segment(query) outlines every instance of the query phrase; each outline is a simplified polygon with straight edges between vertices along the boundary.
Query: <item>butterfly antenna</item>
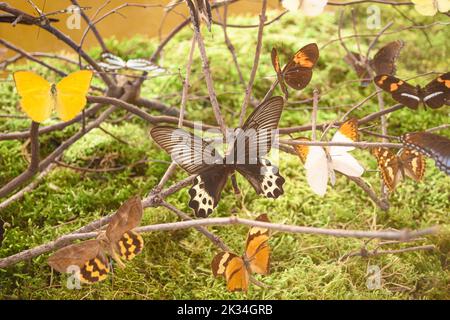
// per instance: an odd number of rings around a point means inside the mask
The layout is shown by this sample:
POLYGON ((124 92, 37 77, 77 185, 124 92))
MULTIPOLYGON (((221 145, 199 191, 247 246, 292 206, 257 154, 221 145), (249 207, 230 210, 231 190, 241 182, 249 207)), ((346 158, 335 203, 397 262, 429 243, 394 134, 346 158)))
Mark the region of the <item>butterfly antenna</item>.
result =
POLYGON ((382 138, 390 140, 395 140, 400 141, 400 137, 388 135, 385 135, 377 133, 364 129, 359 129, 359 131, 364 133, 367 134, 382 138))

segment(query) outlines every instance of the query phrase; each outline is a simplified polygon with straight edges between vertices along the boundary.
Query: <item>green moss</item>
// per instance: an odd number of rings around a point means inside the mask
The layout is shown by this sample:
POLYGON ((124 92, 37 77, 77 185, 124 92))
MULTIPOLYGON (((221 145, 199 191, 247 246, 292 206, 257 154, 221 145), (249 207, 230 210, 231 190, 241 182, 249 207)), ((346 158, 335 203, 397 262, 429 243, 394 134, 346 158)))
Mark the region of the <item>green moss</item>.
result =
MULTIPOLYGON (((255 277, 269 286, 264 289, 252 286, 247 294, 226 292, 223 279, 213 279, 209 263, 218 250, 194 229, 145 234, 145 251, 122 270, 117 268, 105 282, 75 290, 66 289, 66 275, 52 274, 46 263, 48 254, 0 270, 0 298, 51 299, 382 299, 448 299, 448 255, 450 244, 448 217, 450 205, 449 178, 435 168, 433 161, 428 160, 425 181, 418 184, 406 179, 391 197, 391 209, 387 212, 380 211, 355 184, 338 175, 336 185, 322 198, 313 194, 307 185, 303 168, 297 157, 280 153, 280 168, 287 181, 284 196, 275 201, 258 197, 245 179, 238 176, 242 197, 235 197, 230 185, 226 185, 223 196, 214 216, 228 216, 234 214, 251 219, 261 212, 268 212, 273 222, 320 227, 353 229, 422 228, 438 224, 444 225, 442 234, 413 244, 435 244, 437 249, 366 258, 356 257, 340 260, 342 256, 363 246, 363 240, 280 233, 273 234, 270 243, 273 250, 270 275, 255 277), (367 268, 374 265, 382 269, 382 287, 376 290, 367 290, 367 268)), ((99 129, 92 131, 66 151, 62 160, 71 166, 105 168, 126 166, 124 171, 93 173, 58 167, 33 191, 1 212, 1 219, 8 223, 0 257, 4 257, 44 243, 116 210, 124 200, 135 194, 146 195, 158 182, 168 165, 169 157, 157 148, 148 137, 148 126, 142 120, 134 117, 126 121, 104 123, 102 127, 124 141, 119 141, 99 129), (133 165, 143 158, 148 162, 133 165)), ((255 81, 254 95, 261 99, 275 77, 270 60, 271 46, 277 46, 283 63, 300 47, 315 40, 321 47, 337 36, 337 16, 329 13, 316 18, 306 18, 291 13, 266 28, 260 64, 255 81)), ((311 97, 313 88, 319 88, 322 94, 318 118, 319 122, 332 120, 343 115, 351 104, 361 101, 373 91, 373 87, 362 88, 355 82, 356 76, 342 60, 345 52, 335 40, 321 50, 321 57, 310 86, 301 92, 290 91, 292 102, 311 97)), ((406 41, 398 66, 398 74, 404 78, 432 70, 447 71, 445 51, 449 48, 444 26, 437 26, 427 30, 434 46, 426 47, 425 37, 420 31, 410 30, 381 38, 383 43, 399 38, 406 41)), ((224 44, 222 30, 214 25, 214 36, 204 33, 216 90, 228 125, 236 125, 240 107, 244 94, 229 52, 224 44)), ((168 75, 147 80, 142 90, 142 95, 175 106, 180 104, 182 84, 179 71, 183 74, 191 40, 191 30, 185 28, 167 47, 159 64, 168 69, 168 75)), ((448 109, 412 111, 406 108, 389 115, 389 133, 395 135, 436 126, 448 121, 448 109)), ((215 123, 201 71, 201 60, 196 52, 192 72, 190 93, 195 96, 187 104, 187 119, 215 123)), ((27 167, 21 141, 0 141, 0 184, 4 184, 27 167)), ((256 29, 228 28, 246 81, 250 72, 256 40, 256 29)), ((113 38, 105 42, 111 51, 127 58, 148 57, 158 45, 156 41, 138 36, 122 43, 113 38)), ((242 226, 210 227, 237 253, 242 253, 248 228, 242 226)), ((310 123, 310 105, 290 102, 282 116, 281 127, 310 123)), ((82 128, 79 123, 60 131, 41 136, 42 156, 47 155, 68 137, 82 128)), ((2 82, 0 86, 1 98, 1 113, 21 114, 12 82, 2 82)), ((381 188, 375 161, 366 150, 358 150, 353 153, 368 168, 363 178, 377 190, 381 188)), ((178 220, 172 213, 162 208, 152 208, 145 211, 143 224, 164 223, 178 220)), ((29 129, 29 119, 0 119, 0 131, 7 132, 29 129)), ((394 20, 393 30, 411 24, 387 5, 383 10, 383 22, 394 20)), ((189 213, 187 190, 183 189, 166 200, 189 213)), ((375 98, 353 113, 360 117, 378 109, 375 98)), ((364 25, 365 7, 361 5, 358 12, 360 33, 372 33, 376 31, 366 30, 364 25)), ((257 24, 257 17, 234 17, 229 20, 236 24, 257 24)), ((50 73, 40 66, 31 64, 13 67, 17 69, 31 68, 51 78, 50 73)), ((432 19, 417 16, 411 9, 403 9, 419 23, 429 24, 432 19)), ((342 35, 352 34, 351 22, 346 19, 342 35)), ((179 169, 169 183, 187 176, 179 169)), ((47 60, 61 68, 72 70, 64 63, 47 60)), ((101 49, 95 47, 89 51, 97 59, 101 49)), ((362 49, 366 50, 371 38, 361 40, 362 49)), ((373 240, 366 245, 373 250, 380 242, 373 240)), ((382 248, 403 248, 408 244, 382 246, 382 248)), ((124 112, 112 114, 111 120, 119 120, 124 112)), ((357 49, 353 40, 346 42, 351 50, 357 49)), ((387 107, 394 103, 388 96, 384 95, 387 107)), ((423 84, 428 79, 420 78, 412 81, 423 84)), ((48 120, 47 125, 58 120, 48 120)))

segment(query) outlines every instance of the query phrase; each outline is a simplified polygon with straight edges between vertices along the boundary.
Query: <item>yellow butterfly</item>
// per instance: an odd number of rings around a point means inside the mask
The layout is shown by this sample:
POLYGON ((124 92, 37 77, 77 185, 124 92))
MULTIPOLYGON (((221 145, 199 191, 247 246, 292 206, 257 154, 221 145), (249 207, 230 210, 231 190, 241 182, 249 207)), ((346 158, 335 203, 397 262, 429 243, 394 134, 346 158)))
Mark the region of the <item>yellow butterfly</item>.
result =
POLYGON ((74 118, 85 106, 87 101, 86 96, 89 88, 93 73, 88 70, 81 70, 70 74, 62 79, 59 83, 54 85, 35 73, 28 71, 18 71, 14 73, 14 79, 18 93, 21 97, 20 104, 26 114, 34 121, 39 123, 49 119, 54 108, 62 121, 68 121, 74 118))
POLYGON ((421 14, 427 16, 434 16, 438 11, 444 13, 450 10, 450 0, 412 0, 415 6, 416 11, 417 11, 421 14))

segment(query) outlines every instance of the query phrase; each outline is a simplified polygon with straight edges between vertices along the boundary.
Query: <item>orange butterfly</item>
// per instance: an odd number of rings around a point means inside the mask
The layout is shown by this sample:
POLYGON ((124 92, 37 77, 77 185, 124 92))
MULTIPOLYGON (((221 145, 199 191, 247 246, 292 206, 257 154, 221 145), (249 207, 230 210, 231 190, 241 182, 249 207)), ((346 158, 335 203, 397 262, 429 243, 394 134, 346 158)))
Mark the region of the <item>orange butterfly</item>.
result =
MULTIPOLYGON (((224 276, 227 283, 227 288, 229 292, 240 291, 247 291, 251 274, 254 273, 265 275, 269 273, 270 249, 268 242, 269 236, 269 229, 257 227, 251 227, 247 237, 245 254, 241 257, 231 252, 221 252, 214 257, 211 265, 212 271, 215 277, 220 276, 224 276)), ((255 219, 257 221, 270 222, 266 214, 262 214, 255 219)))

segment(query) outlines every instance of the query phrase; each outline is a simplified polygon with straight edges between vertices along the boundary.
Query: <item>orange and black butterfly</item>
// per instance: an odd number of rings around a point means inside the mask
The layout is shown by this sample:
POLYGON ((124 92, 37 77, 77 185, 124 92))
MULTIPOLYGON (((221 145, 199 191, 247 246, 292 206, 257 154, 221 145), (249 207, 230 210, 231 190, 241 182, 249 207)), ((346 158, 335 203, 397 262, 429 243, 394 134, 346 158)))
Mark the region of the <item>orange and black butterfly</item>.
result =
POLYGON ((318 61, 319 55, 319 50, 316 43, 311 43, 298 50, 282 70, 279 61, 279 57, 276 48, 272 48, 271 57, 273 66, 277 74, 277 77, 286 99, 288 97, 288 93, 286 85, 296 90, 302 90, 308 85, 312 77, 312 70, 318 61))
POLYGON ((206 217, 210 215, 218 204, 223 190, 230 175, 237 171, 244 176, 253 187, 257 193, 269 198, 278 198, 283 192, 284 178, 280 175, 277 167, 271 164, 269 160, 264 158, 270 151, 273 143, 285 100, 281 96, 275 96, 261 103, 249 116, 242 127, 236 131, 231 150, 223 157, 211 143, 185 130, 166 126, 158 126, 151 129, 150 134, 154 141, 170 155, 173 161, 189 173, 196 175, 194 182, 189 191, 190 199, 189 205, 197 217, 206 217))
POLYGON ((142 251, 144 243, 142 237, 137 233, 131 230, 139 225, 142 218, 143 210, 140 197, 133 197, 123 204, 119 209, 112 217, 105 232, 100 233, 96 239, 70 245, 59 250, 49 257, 48 264, 57 271, 63 273, 74 273, 82 283, 94 283, 106 279, 110 269, 108 256, 112 258, 118 263, 120 267, 124 267, 122 259, 129 261, 142 251))
POLYGON ((403 143, 405 147, 414 149, 421 153, 422 153, 431 158, 435 161, 436 166, 442 171, 448 175, 450 175, 450 140, 446 137, 438 135, 428 132, 414 132, 412 133, 407 133, 400 137, 401 142, 403 143))
POLYGON ((352 52, 344 57, 344 61, 348 64, 352 66, 355 70, 359 78, 362 79, 361 84, 363 86, 367 86, 371 81, 369 77, 367 66, 368 66, 374 71, 376 75, 383 74, 394 75, 396 71, 396 62, 404 45, 404 41, 398 40, 389 43, 380 49, 375 55, 373 59, 366 59, 356 52, 352 52))
MULTIPOLYGON (((247 291, 251 274, 254 273, 265 275, 269 273, 270 249, 268 242, 269 238, 269 229, 257 227, 251 227, 248 233, 246 244, 245 252, 242 257, 230 252, 221 252, 214 257, 211 266, 214 277, 225 276, 228 291, 247 291)), ((266 214, 262 214, 255 219, 257 221, 270 222, 266 214)))
POLYGON ((374 79, 375 84, 382 89, 390 93, 393 99, 409 108, 416 110, 421 102, 427 107, 435 109, 450 104, 450 71, 433 80, 424 87, 417 86, 415 87, 402 80, 392 76, 384 74, 376 76, 374 79))
POLYGON ((398 155, 393 153, 392 151, 386 148, 376 147, 371 151, 377 160, 379 169, 384 182, 389 191, 393 192, 398 184, 407 176, 408 176, 418 182, 423 178, 425 171, 425 159, 420 153, 415 150, 406 148, 402 149, 398 155))

